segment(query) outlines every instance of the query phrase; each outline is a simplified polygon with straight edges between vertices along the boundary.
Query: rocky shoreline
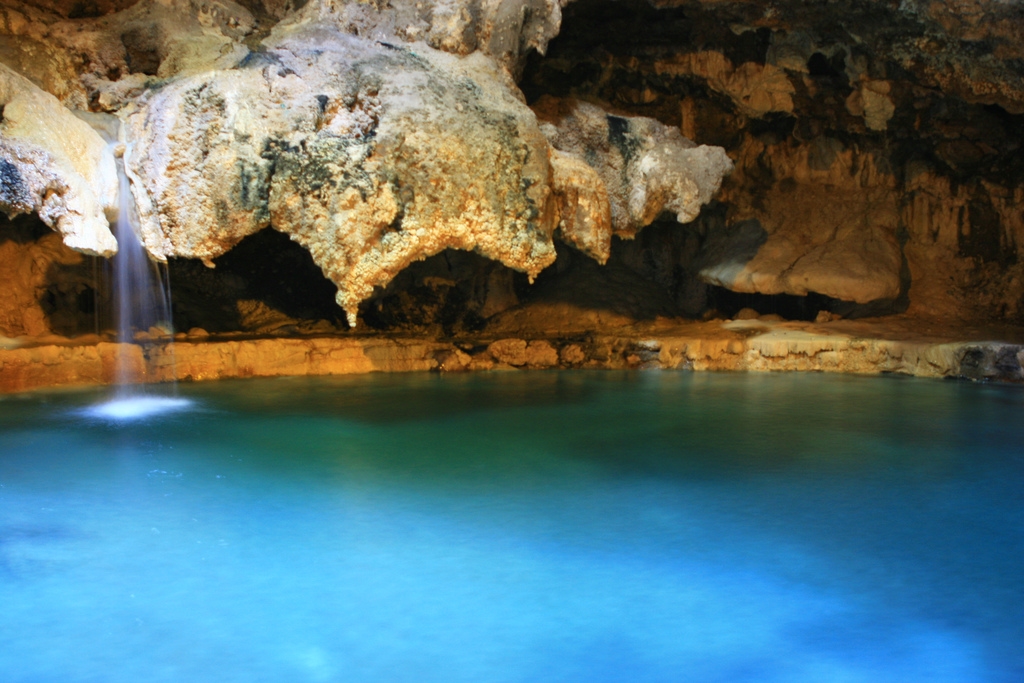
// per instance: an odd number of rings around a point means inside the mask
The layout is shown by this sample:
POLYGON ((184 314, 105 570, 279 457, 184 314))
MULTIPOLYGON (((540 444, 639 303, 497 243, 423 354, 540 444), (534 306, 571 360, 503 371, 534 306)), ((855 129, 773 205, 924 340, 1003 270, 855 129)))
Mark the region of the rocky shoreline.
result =
POLYGON ((882 328, 869 322, 805 323, 754 319, 649 326, 641 330, 579 334, 571 337, 505 337, 497 339, 447 340, 384 336, 237 337, 212 337, 125 344, 91 340, 51 340, 0 349, 0 392, 9 393, 45 388, 112 384, 116 381, 118 357, 123 357, 132 375, 145 382, 194 381, 256 377, 337 375, 377 372, 415 372, 506 371, 526 369, 623 369, 705 371, 802 371, 865 374, 892 373, 924 377, 1011 382, 1024 382, 1024 330, 978 330, 958 338, 952 335, 911 333, 890 324, 882 328))

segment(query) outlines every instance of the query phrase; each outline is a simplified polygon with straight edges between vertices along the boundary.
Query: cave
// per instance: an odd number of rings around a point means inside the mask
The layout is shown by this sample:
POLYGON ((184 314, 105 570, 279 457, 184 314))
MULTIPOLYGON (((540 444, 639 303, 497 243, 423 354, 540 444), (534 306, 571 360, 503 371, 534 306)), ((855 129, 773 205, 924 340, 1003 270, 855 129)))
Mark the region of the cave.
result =
MULTIPOLYGON (((660 366, 705 369, 807 369, 890 372, 1015 381, 1022 371, 993 361, 1002 346, 988 348, 982 366, 960 362, 977 343, 1018 344, 1024 319, 1020 141, 1024 128, 1015 10, 989 7, 980 15, 864 1, 827 9, 784 4, 580 0, 551 15, 529 9, 514 41, 498 38, 497 19, 484 14, 458 30, 439 14, 396 14, 409 24, 387 39, 360 43, 387 11, 266 1, 176 11, 157 2, 11 5, 2 56, 9 92, 4 103, 1 209, 14 221, 36 221, 4 261, 10 288, 0 330, 9 348, 71 347, 123 341, 176 342, 181 360, 220 340, 422 340, 422 369, 485 369, 510 365, 499 352, 464 352, 512 339, 555 350, 511 367, 559 366, 630 367, 636 340, 653 337, 685 346, 733 334, 741 348, 699 359, 665 353, 660 366), (111 230, 121 203, 151 260, 164 265, 171 298, 169 320, 118 331, 109 258, 119 246, 111 230), (836 362, 781 362, 750 347, 747 332, 727 331, 735 319, 759 320, 762 332, 796 330, 840 354, 836 362), (938 340, 961 349, 937 369, 895 349, 912 338, 923 352, 938 340), (851 338, 869 338, 887 361, 866 364, 849 350, 851 338), (322 21, 358 41, 323 43, 303 27, 322 21), (48 276, 16 276, 26 258, 52 261, 48 276), (476 55, 490 66, 468 73, 444 55, 476 55), (410 73, 414 91, 389 86, 394 73, 410 73), (119 163, 127 174, 127 195, 113 187, 119 163), (273 104, 249 98, 253 88, 274 91, 273 104)), ((137 380, 231 376, 229 369, 149 369, 137 380)), ((71 368, 48 377, 4 379, 9 390, 82 381, 71 368)))
POLYGON ((14 681, 737 681, 1024 681, 1021 424, 1024 349, 1024 5, 1020 1, 554 0, 0 0, 0 560, 0 679, 14 681))

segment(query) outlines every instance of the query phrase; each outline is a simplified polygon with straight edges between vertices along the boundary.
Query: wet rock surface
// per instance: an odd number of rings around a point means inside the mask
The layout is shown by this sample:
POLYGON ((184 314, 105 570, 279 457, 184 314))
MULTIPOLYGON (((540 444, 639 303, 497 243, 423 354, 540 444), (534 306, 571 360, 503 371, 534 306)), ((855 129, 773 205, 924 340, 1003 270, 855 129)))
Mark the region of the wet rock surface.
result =
POLYGON ((846 322, 827 324, 780 322, 764 316, 758 319, 679 324, 662 321, 633 330, 543 338, 502 337, 482 346, 480 338, 447 341, 373 336, 282 338, 235 338, 205 335, 183 336, 171 346, 166 339, 131 345, 98 341, 74 343, 54 339, 20 347, 0 347, 0 392, 13 392, 52 386, 115 383, 118 363, 127 360, 138 382, 197 381, 233 378, 402 372, 521 371, 563 368, 699 371, 806 371, 869 374, 890 373, 923 377, 1013 382, 1024 382, 1024 338, 1019 330, 997 330, 995 334, 1015 336, 1016 342, 982 341, 995 330, 951 330, 937 327, 923 334, 918 319, 887 324, 846 322))

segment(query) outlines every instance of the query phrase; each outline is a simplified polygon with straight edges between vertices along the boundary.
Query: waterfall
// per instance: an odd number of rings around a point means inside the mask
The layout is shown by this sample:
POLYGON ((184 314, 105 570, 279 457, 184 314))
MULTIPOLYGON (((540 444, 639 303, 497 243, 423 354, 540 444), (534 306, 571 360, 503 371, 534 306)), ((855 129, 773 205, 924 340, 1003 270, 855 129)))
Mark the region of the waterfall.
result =
POLYGON ((91 124, 106 140, 115 161, 118 184, 118 213, 112 228, 118 244, 118 252, 109 264, 118 346, 115 375, 116 385, 113 399, 92 407, 87 412, 96 417, 121 421, 143 418, 154 414, 183 409, 190 405, 190 401, 175 397, 176 384, 172 382, 170 392, 164 391, 157 395, 147 389, 144 376, 138 375, 133 344, 165 345, 164 353, 170 355, 173 363, 173 331, 171 313, 170 287, 166 266, 151 259, 141 240, 140 222, 125 165, 128 147, 123 139, 123 129, 119 120, 112 116, 84 113, 80 116, 91 124))
POLYGON ((123 143, 111 143, 114 147, 118 177, 118 216, 114 231, 118 244, 118 252, 112 261, 112 279, 118 342, 122 345, 118 354, 117 375, 118 395, 133 393, 133 387, 141 378, 134 376, 132 364, 127 357, 127 344, 136 343, 136 333, 166 337, 166 344, 172 345, 173 331, 171 321, 170 288, 166 268, 150 259, 140 239, 139 221, 129 181, 124 166, 123 143))

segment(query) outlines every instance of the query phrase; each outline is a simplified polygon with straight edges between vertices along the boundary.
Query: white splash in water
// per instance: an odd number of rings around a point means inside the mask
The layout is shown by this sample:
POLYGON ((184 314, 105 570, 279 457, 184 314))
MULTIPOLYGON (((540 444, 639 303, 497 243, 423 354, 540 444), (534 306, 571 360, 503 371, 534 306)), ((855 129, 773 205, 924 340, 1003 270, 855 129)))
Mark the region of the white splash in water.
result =
POLYGON ((135 396, 119 398, 96 405, 84 410, 83 414, 89 417, 100 418, 117 421, 130 421, 183 410, 193 405, 192 401, 187 399, 174 397, 135 396))

